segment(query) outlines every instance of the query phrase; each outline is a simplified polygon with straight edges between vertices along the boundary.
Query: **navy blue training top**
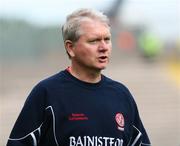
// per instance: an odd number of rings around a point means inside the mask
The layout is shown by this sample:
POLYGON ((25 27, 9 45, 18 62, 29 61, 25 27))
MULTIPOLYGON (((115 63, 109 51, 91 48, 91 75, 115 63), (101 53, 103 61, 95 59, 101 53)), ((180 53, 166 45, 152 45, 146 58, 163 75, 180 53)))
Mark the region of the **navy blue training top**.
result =
POLYGON ((42 81, 35 86, 29 95, 16 122, 8 140, 7 146, 141 146, 149 146, 150 144, 148 137, 139 116, 136 104, 128 89, 120 83, 112 80, 102 75, 101 81, 97 83, 89 83, 79 80, 73 76, 66 70, 64 70, 42 81))

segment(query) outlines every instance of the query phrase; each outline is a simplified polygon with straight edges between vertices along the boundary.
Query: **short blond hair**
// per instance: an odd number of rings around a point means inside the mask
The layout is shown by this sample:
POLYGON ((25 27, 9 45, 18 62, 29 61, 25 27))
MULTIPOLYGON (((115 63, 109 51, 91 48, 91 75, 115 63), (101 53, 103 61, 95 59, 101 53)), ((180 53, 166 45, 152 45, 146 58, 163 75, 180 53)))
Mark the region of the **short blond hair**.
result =
POLYGON ((77 41, 79 39, 80 35, 80 28, 79 28, 82 21, 84 21, 86 19, 90 19, 99 21, 108 25, 109 27, 109 21, 108 17, 101 12, 93 9, 80 9, 78 10, 77 10, 73 12, 69 15, 68 15, 65 23, 62 27, 62 32, 64 42, 65 41, 67 40, 71 40, 73 42, 77 41))

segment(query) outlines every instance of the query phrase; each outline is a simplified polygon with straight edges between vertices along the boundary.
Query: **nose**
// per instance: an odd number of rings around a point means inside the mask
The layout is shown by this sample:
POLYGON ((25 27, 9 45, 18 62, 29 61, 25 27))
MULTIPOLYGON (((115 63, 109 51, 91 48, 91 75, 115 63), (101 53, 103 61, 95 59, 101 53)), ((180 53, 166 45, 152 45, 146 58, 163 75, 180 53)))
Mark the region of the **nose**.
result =
POLYGON ((110 49, 110 44, 103 40, 101 40, 99 44, 98 49, 100 52, 105 52, 110 49))

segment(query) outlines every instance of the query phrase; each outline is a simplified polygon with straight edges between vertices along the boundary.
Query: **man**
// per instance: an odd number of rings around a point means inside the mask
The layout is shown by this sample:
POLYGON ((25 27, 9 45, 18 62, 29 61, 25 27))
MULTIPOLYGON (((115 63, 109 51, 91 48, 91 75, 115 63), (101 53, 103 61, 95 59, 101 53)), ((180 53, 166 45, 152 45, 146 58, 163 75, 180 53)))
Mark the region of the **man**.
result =
POLYGON ((150 143, 139 116, 135 101, 128 90, 125 86, 102 75, 101 72, 107 66, 111 52, 111 38, 109 22, 107 17, 100 12, 88 9, 81 9, 69 15, 62 29, 65 47, 71 61, 71 66, 51 77, 42 81, 36 85, 28 97, 11 133, 7 146, 90 146, 136 146, 143 145, 148 146, 150 143))

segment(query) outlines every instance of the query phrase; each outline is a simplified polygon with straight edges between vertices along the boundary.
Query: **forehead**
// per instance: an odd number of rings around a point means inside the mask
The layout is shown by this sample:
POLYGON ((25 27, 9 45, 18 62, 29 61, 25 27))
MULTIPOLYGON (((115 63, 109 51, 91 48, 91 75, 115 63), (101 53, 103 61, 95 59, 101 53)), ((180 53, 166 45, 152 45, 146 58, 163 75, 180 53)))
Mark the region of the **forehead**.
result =
POLYGON ((110 27, 105 23, 98 21, 89 20, 85 20, 84 22, 83 20, 80 26, 81 35, 89 35, 93 36, 100 35, 110 35, 110 27))

